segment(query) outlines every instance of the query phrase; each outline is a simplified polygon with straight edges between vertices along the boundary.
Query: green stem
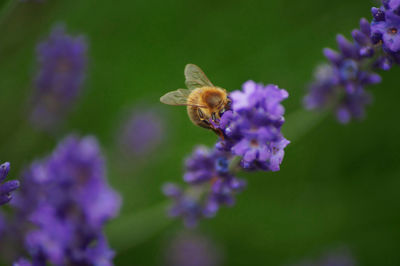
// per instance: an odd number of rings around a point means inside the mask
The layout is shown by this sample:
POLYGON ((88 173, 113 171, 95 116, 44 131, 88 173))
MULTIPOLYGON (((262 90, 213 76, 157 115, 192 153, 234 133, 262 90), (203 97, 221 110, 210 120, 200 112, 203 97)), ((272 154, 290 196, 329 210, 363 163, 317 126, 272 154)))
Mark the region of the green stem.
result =
POLYGON ((302 109, 301 109, 287 116, 287 118, 282 129, 284 135, 292 144, 300 139, 315 128, 319 123, 321 123, 328 113, 326 112, 312 112, 302 109))
POLYGON ((228 168, 229 170, 229 172, 236 172, 238 167, 239 167, 239 164, 242 158, 241 156, 237 156, 233 157, 229 164, 228 168))
POLYGON ((138 212, 126 215, 123 215, 112 221, 111 221, 106 230, 111 246, 119 252, 122 252, 131 248, 145 241, 164 229, 171 224, 173 220, 169 219, 166 214, 166 208, 169 203, 167 202, 161 202, 161 203, 138 212))

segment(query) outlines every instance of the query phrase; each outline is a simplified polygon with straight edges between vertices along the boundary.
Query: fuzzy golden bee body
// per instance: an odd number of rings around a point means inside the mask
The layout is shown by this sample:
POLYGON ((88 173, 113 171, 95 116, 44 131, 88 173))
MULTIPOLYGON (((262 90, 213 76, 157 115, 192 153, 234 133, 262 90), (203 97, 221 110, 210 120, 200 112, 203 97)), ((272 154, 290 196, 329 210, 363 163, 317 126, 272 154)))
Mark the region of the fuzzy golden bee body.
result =
POLYGON ((219 136, 222 133, 215 128, 212 122, 218 123, 221 115, 229 105, 230 101, 227 94, 226 90, 215 86, 210 82, 202 70, 197 66, 189 63, 185 68, 186 85, 189 89, 179 89, 175 91, 171 91, 160 98, 160 102, 171 105, 182 105, 187 106, 187 112, 190 119, 195 125, 215 131, 219 136))
POLYGON ((188 105, 187 108, 188 115, 190 119, 194 124, 204 128, 210 128, 209 122, 210 118, 214 121, 220 120, 220 115, 224 110, 224 109, 227 104, 227 96, 226 91, 220 88, 214 87, 203 87, 201 88, 194 89, 188 97, 188 101, 196 104, 197 106, 188 105), (196 107, 198 106, 206 106, 204 107, 196 107))

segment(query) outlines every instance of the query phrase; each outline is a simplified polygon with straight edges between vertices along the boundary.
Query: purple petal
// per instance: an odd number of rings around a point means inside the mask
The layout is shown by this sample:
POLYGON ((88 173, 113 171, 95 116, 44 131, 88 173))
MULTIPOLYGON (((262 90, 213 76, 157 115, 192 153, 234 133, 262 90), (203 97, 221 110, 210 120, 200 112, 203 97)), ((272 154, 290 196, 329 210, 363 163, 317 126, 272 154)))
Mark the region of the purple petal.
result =
POLYGON ((0 185, 0 195, 7 194, 17 189, 20 185, 19 181, 15 180, 13 180, 4 183, 0 185))
POLYGON ((344 124, 348 123, 350 120, 351 115, 350 114, 348 110, 344 108, 340 108, 338 109, 336 114, 339 121, 340 122, 344 124))
POLYGON ((370 25, 367 19, 363 18, 360 21, 360 26, 361 32, 365 34, 366 36, 370 36, 371 34, 371 30, 370 25))
POLYGON ((331 62, 335 64, 339 64, 340 63, 342 59, 340 54, 337 52, 329 48, 324 48, 323 52, 326 58, 331 61, 331 62))
POLYGON ((7 176, 10 168, 10 163, 8 162, 6 162, 0 165, 0 182, 3 182, 7 176))

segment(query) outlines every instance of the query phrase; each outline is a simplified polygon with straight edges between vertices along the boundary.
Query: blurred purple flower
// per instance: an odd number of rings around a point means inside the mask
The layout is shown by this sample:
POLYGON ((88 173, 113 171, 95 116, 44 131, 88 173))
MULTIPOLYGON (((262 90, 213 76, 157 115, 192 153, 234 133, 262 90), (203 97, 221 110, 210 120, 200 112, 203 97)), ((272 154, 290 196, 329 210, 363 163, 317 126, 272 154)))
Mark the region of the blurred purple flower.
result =
POLYGON ((364 117, 365 110, 365 106, 371 102, 371 95, 363 89, 366 86, 379 83, 381 80, 380 76, 371 70, 379 64, 384 68, 384 64, 378 63, 386 61, 378 56, 373 57, 376 53, 375 48, 370 38, 370 25, 366 19, 361 19, 360 24, 360 29, 353 30, 353 34, 354 44, 341 35, 336 36, 340 52, 339 53, 328 48, 324 49, 324 53, 330 63, 319 67, 315 74, 315 80, 309 87, 309 93, 304 99, 304 103, 307 109, 322 109, 327 107, 331 107, 335 110, 337 118, 341 123, 347 123, 353 118, 359 119, 364 117))
POLYGON ((86 42, 82 36, 72 37, 66 33, 64 27, 56 26, 53 29, 48 39, 38 44, 36 51, 38 68, 34 84, 33 107, 31 118, 32 123, 39 128, 47 130, 52 128, 61 122, 70 110, 80 93, 81 87, 85 77, 85 73, 87 62, 87 46, 86 42))
POLYGON ((151 153, 160 145, 164 138, 165 132, 165 126, 161 116, 157 112, 157 110, 148 108, 147 109, 141 108, 137 108, 132 111, 131 115, 123 125, 121 132, 118 138, 120 149, 129 156, 134 156, 136 157, 145 155, 151 153))
POLYGON ((55 265, 112 265, 113 251, 110 250, 102 232, 104 226, 106 222, 117 215, 120 207, 120 196, 108 185, 105 174, 105 164, 96 139, 92 137, 79 138, 75 136, 71 136, 63 140, 49 157, 34 162, 23 174, 23 186, 13 202, 21 229, 27 221, 33 225, 23 236, 26 250, 31 257, 33 265, 45 265, 49 263, 55 265))
POLYGON ((354 258, 350 252, 346 249, 340 249, 338 250, 329 252, 325 254, 321 257, 317 259, 310 259, 300 262, 292 264, 289 265, 294 266, 353 266, 357 265, 357 264, 354 258))
POLYGON ((290 142, 284 138, 280 130, 284 122, 284 108, 280 102, 288 97, 288 92, 273 85, 266 85, 258 84, 252 81, 249 81, 243 84, 243 91, 235 91, 230 94, 232 102, 232 111, 228 111, 223 114, 218 128, 224 131, 225 139, 216 144, 218 149, 228 151, 237 156, 242 156, 241 164, 243 168, 250 170, 279 171, 284 154, 284 149, 290 142))
MULTIPOLYGON (((9 202, 12 198, 11 192, 15 190, 20 186, 19 181, 15 180, 13 180, 2 183, 6 178, 8 174, 10 167, 10 163, 7 162, 0 165, 0 206, 9 202)), ((1 229, 1 224, 0 227, 1 229)))
POLYGON ((166 265, 171 266, 215 266, 220 265, 222 258, 221 251, 220 253, 218 247, 206 237, 197 234, 191 233, 181 233, 171 241, 166 251, 166 265))
POLYGON ((22 258, 19 259, 19 260, 13 263, 13 266, 32 266, 32 264, 29 260, 22 258))
POLYGON ((196 148, 191 156, 186 160, 185 167, 184 181, 188 183, 189 187, 184 190, 176 185, 169 183, 163 186, 163 190, 164 194, 174 200, 173 204, 169 210, 170 217, 181 217, 187 227, 193 227, 197 225, 199 219, 214 217, 216 213, 221 205, 232 206, 235 202, 234 198, 235 194, 242 191, 246 185, 245 181, 235 177, 228 168, 232 157, 229 153, 220 151, 215 149, 211 150, 201 146, 196 148))
POLYGON ((371 10, 373 18, 371 24, 365 19, 360 19, 360 29, 353 30, 352 35, 354 42, 351 42, 341 35, 336 36, 340 52, 339 53, 329 49, 324 50, 325 57, 330 61, 330 65, 325 65, 316 72, 315 81, 309 85, 309 92, 304 99, 305 106, 309 109, 323 109, 328 107, 334 109, 338 120, 342 123, 347 123, 352 119, 359 119, 365 117, 365 106, 371 103, 371 95, 363 89, 367 86, 376 84, 381 82, 381 77, 373 71, 380 69, 385 70, 389 70, 394 62, 400 64, 400 2, 397 0, 384 0, 382 6, 371 10))
POLYGON ((4 238, 3 237, 3 234, 6 228, 7 224, 5 220, 5 218, 2 212, 0 212, 0 239, 4 238))

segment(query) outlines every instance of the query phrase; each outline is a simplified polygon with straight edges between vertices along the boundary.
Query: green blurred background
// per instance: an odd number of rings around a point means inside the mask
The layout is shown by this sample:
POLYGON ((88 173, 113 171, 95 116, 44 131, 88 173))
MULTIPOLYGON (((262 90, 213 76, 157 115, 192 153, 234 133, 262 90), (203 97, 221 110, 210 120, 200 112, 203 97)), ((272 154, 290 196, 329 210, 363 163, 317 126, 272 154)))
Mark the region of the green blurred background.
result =
MULTIPOLYGON (((46 0, 41 3, 19 3, 6 10, 8 2, 2 1, 3 14, 0 22, 0 161, 11 161, 12 167, 11 176, 17 178, 20 172, 33 158, 46 155, 55 147, 56 141, 71 132, 97 135, 108 160, 109 181, 122 195, 124 200, 120 218, 110 224, 107 229, 112 247, 116 249, 115 265, 163 265, 164 251, 170 238, 182 228, 182 224, 160 215, 165 199, 159 188, 166 181, 182 182, 182 160, 198 144, 212 145, 216 140, 215 135, 192 125, 182 107, 160 106, 159 96, 168 91, 184 86, 183 69, 186 63, 194 63, 202 67, 214 84, 233 90, 249 79, 265 83, 273 83, 289 91, 290 97, 284 103, 288 117, 301 108, 301 100, 316 64, 323 61, 322 48, 326 46, 336 48, 335 35, 343 32, 348 38, 362 16, 370 19, 370 8, 379 3, 365 0, 271 0, 223 1, 163 0, 110 1, 46 0), (65 22, 69 33, 87 35, 90 62, 83 94, 62 130, 55 135, 46 135, 31 129, 24 121, 28 113, 27 103, 31 93, 31 81, 35 71, 35 44, 46 37, 56 22, 65 22), (115 153, 115 135, 122 112, 132 106, 143 103, 158 107, 166 123, 166 141, 156 152, 126 166, 115 153), (136 221, 143 216, 146 222, 136 221)), ((236 207, 222 209, 215 219, 203 221, 198 230, 211 238, 224 252, 224 265, 280 265, 307 257, 317 256, 331 248, 346 246, 351 250, 360 265, 400 265, 399 240, 400 204, 400 130, 397 107, 400 97, 397 66, 383 74, 383 82, 372 88, 374 103, 369 107, 365 121, 342 126, 330 115, 287 147, 281 171, 273 173, 241 174, 249 181, 248 189, 238 196, 236 207)))

